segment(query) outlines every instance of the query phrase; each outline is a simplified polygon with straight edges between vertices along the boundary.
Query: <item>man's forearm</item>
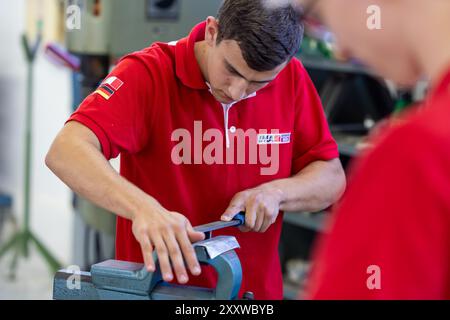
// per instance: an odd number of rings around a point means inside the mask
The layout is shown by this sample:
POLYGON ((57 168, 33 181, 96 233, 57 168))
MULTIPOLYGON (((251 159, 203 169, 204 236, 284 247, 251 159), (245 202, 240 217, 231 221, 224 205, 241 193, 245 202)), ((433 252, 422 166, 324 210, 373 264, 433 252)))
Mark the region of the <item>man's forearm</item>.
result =
POLYGON ((62 132, 55 141, 47 155, 46 162, 49 168, 65 183, 74 191, 81 196, 98 205, 127 219, 132 219, 134 215, 144 203, 154 201, 154 205, 159 205, 156 201, 141 190, 125 179, 118 174, 104 157, 96 145, 88 143, 72 136, 69 127, 66 132, 62 132))
POLYGON ((287 211, 299 211, 316 212, 326 208, 338 200, 344 192, 346 183, 345 175, 341 165, 339 159, 335 159, 330 161, 317 161, 310 164, 295 175, 289 178, 277 180, 264 184, 260 187, 279 190, 282 198, 280 205, 280 210, 287 211))
POLYGON ((73 190, 94 203, 114 213, 132 221, 131 231, 140 246, 143 259, 148 271, 154 272, 156 266, 154 258, 154 252, 158 254, 158 261, 162 276, 165 281, 172 281, 175 274, 179 283, 185 283, 189 280, 186 266, 193 275, 198 275, 202 272, 192 243, 203 240, 205 236, 203 232, 196 232, 187 218, 180 213, 166 210, 152 197, 118 174, 112 167, 101 152, 100 142, 92 131, 86 127, 76 122, 69 122, 55 140, 46 158, 46 163, 51 170, 73 190))

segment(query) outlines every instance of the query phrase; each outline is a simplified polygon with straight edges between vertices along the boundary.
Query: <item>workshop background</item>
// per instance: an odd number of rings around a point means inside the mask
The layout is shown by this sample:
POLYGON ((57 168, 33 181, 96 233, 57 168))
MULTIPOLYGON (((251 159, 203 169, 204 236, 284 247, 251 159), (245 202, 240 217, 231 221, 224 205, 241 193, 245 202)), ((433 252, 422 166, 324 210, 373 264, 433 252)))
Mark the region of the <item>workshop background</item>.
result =
MULTIPOLYGON (((97 86, 119 57, 126 53, 146 47, 153 41, 170 41, 184 37, 195 24, 216 12, 221 0, 123 0, 2 0, 0 12, 0 167, 0 299, 51 299, 53 274, 58 267, 77 266, 82 270, 89 270, 90 265, 113 257, 115 217, 74 195, 44 164, 44 159, 52 141, 68 117, 83 98, 97 86)), ((331 129, 338 142, 343 164, 347 168, 349 163, 365 145, 365 139, 382 121, 422 99, 427 89, 427 82, 419 83, 413 91, 400 91, 390 82, 379 77, 356 61, 342 61, 333 51, 333 37, 322 25, 307 25, 305 40, 299 50, 299 57, 309 72, 320 94, 331 129)), ((294 299, 308 275, 311 246, 315 238, 323 229, 327 215, 326 211, 318 213, 286 213, 280 248, 280 254, 285 280, 285 299, 294 299)), ((120 160, 116 158, 112 164, 116 169, 120 160)))

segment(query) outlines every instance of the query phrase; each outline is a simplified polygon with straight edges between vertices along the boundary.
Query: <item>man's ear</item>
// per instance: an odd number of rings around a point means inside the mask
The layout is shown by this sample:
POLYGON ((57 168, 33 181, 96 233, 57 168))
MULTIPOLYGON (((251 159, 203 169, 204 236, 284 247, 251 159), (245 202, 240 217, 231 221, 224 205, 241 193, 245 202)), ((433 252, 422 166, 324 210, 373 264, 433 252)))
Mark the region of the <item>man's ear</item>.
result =
POLYGON ((219 28, 218 21, 217 19, 211 16, 209 16, 206 21, 205 40, 209 46, 213 47, 216 43, 219 28))

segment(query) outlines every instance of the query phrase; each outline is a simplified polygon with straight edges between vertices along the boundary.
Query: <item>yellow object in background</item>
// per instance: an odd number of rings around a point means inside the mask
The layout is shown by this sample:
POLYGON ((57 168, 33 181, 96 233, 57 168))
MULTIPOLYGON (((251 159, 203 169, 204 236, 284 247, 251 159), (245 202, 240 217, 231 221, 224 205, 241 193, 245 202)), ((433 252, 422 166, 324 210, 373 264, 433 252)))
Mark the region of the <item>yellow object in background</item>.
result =
POLYGON ((43 43, 54 42, 64 43, 65 25, 65 19, 64 0, 26 0, 26 34, 29 39, 35 39, 40 28, 42 29, 43 43))

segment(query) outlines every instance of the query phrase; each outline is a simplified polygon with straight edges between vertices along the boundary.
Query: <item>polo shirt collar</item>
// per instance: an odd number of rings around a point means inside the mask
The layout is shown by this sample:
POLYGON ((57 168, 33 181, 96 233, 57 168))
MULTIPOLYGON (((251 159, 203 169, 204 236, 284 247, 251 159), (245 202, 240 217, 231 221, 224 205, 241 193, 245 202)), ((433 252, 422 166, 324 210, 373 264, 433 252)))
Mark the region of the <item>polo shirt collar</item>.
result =
POLYGON ((176 58, 176 74, 183 84, 193 89, 209 89, 204 78, 195 56, 194 48, 196 42, 203 41, 205 38, 206 22, 203 22, 196 25, 192 30, 188 37, 181 39, 176 45, 175 54, 176 58))

